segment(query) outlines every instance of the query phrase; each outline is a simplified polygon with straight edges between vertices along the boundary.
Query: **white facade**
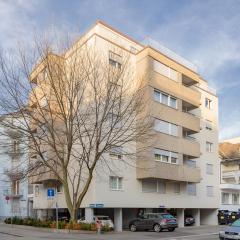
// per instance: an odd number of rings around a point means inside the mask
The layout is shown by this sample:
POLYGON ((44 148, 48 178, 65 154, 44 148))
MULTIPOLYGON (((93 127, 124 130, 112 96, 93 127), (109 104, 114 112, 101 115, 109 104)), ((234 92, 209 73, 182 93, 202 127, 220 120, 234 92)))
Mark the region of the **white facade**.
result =
MULTIPOLYGON (((108 214, 117 221, 118 231, 122 228, 121 223, 126 226, 128 221, 136 216, 139 210, 150 211, 157 211, 162 208, 173 209, 177 214, 180 226, 184 226, 184 214, 190 213, 196 218, 196 225, 205 224, 217 224, 217 210, 219 207, 219 171, 218 144, 218 99, 214 92, 208 88, 207 83, 202 79, 199 84, 193 88, 201 93, 201 104, 199 108, 191 112, 197 115, 201 120, 201 131, 195 135, 193 141, 199 142, 201 150, 201 154, 200 158, 195 158, 192 167, 196 167, 200 169, 201 173, 201 179, 200 183, 192 184, 185 182, 181 182, 167 181, 163 186, 159 180, 156 187, 162 191, 143 192, 143 181, 137 179, 136 168, 128 165, 120 161, 113 161, 112 156, 107 156, 111 165, 111 171, 106 167, 98 166, 88 192, 80 208, 85 208, 85 214, 86 218, 92 218, 93 214, 108 214)), ((130 56, 130 61, 133 65, 136 64, 136 57, 134 52, 142 50, 143 46, 129 39, 110 28, 98 23, 96 26, 83 36, 77 44, 86 40, 98 49, 106 49, 106 56, 110 50, 115 50, 121 48, 122 51, 126 51, 130 56)), ((38 209, 39 213, 39 217, 47 216, 47 209, 54 209, 57 200, 59 208, 66 208, 66 205, 63 192, 59 192, 54 199, 47 199, 47 190, 52 184, 45 181, 45 183, 35 185, 34 189, 33 204, 34 209, 38 209)), ((70 55, 72 50, 68 51, 66 57, 70 55)), ((133 145, 128 147, 137 148, 133 145)))
POLYGON ((28 159, 27 148, 26 149, 27 143, 18 134, 15 130, 9 130, 5 127, 1 127, 0 130, 0 157, 1 155, 0 166, 0 219, 4 219, 11 216, 26 217, 28 216, 28 184, 27 179, 20 179, 19 175, 26 164, 28 159))

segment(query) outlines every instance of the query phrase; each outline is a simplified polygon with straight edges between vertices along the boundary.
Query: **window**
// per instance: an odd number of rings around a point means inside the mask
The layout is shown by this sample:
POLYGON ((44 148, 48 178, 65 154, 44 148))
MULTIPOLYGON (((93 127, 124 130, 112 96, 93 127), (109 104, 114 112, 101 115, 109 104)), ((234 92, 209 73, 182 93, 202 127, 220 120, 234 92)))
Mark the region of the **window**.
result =
POLYGON ((19 191, 20 193, 19 188, 19 180, 15 180, 17 181, 13 181, 12 185, 13 189, 13 194, 15 195, 19 195, 19 191))
POLYGON ((171 68, 155 60, 154 59, 153 65, 154 71, 155 71, 166 77, 170 78, 172 80, 177 81, 177 72, 171 68))
POLYGON ((165 93, 159 91, 155 89, 154 90, 154 100, 159 102, 170 107, 177 109, 177 99, 165 93))
POLYGON ((35 192, 35 196, 39 196, 39 186, 37 185, 35 185, 34 192, 35 192))
POLYGON ((174 193, 175 193, 179 194, 180 192, 180 183, 174 183, 174 193))
POLYGON ((117 54, 112 52, 113 51, 109 51, 109 63, 110 65, 119 69, 121 69, 122 63, 122 58, 121 56, 117 54))
POLYGON ((15 139, 14 139, 12 143, 13 145, 12 144, 13 148, 13 152, 15 153, 18 153, 19 151, 20 141, 15 139))
POLYGON ((113 190, 122 190, 122 177, 110 176, 109 182, 110 186, 110 189, 113 190))
POLYGON ((28 194, 33 194, 33 185, 32 184, 28 184, 28 194))
POLYGON ((146 180, 142 180, 142 192, 148 193, 157 192, 157 181, 154 179, 144 179, 146 180))
POLYGON ((222 193, 222 197, 221 195, 222 199, 222 204, 229 204, 229 193, 222 193))
POLYGON ((186 160, 186 165, 188 165, 188 166, 196 168, 196 161, 192 160, 188 160, 190 159, 186 160))
POLYGON ((110 157, 112 157, 120 159, 122 158, 123 150, 121 146, 112 146, 109 153, 110 157))
POLYGON ((208 130, 212 130, 213 126, 212 128, 212 121, 208 120, 206 120, 206 129, 208 130))
POLYGON ((144 179, 146 180, 142 180, 142 192, 147 193, 154 193, 152 192, 164 194, 166 193, 166 182, 161 180, 151 179, 144 179))
POLYGON ((187 191, 188 195, 191 195, 196 196, 196 184, 194 183, 188 183, 187 186, 187 191))
POLYGON ((210 175, 214 174, 213 173, 213 165, 211 164, 206 164, 206 173, 210 175))
POLYGON ((213 195, 213 186, 208 186, 206 187, 207 191, 207 195, 208 197, 212 197, 213 195))
POLYGON ((63 186, 64 185, 60 184, 58 186, 57 184, 56 190, 57 188, 57 193, 62 193, 63 191, 63 186))
POLYGON ((209 142, 206 142, 206 151, 208 152, 212 152, 212 149, 213 143, 209 142))
POLYGON ((157 119, 155 119, 154 128, 157 131, 167 134, 175 136, 178 136, 178 126, 174 124, 167 122, 157 119))
POLYGON ((212 100, 211 100, 207 98, 205 98, 205 107, 209 109, 212 109, 212 100))
POLYGON ((232 204, 237 205, 239 204, 239 194, 237 193, 233 193, 232 196, 232 204))
POLYGON ((178 153, 167 151, 159 149, 155 148, 157 149, 154 149, 154 156, 156 161, 160 161, 162 162, 174 164, 178 164, 178 153))

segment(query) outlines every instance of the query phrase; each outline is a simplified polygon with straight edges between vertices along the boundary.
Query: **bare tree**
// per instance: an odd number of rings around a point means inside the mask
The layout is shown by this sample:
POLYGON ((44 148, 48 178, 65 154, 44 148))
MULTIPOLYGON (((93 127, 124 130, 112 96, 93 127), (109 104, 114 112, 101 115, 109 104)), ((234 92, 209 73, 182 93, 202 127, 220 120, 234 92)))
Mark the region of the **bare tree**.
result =
MULTIPOLYGON (((147 102, 147 89, 142 78, 136 76, 130 55, 118 49, 112 52, 97 49, 83 44, 80 48, 73 47, 59 55, 53 53, 49 44, 45 42, 36 42, 36 51, 23 51, 19 49, 19 54, 13 56, 2 53, 0 57, 0 87, 2 91, 0 102, 1 114, 17 114, 22 117, 16 119, 21 124, 14 124, 9 121, 1 121, 4 126, 18 131, 29 139, 29 166, 26 172, 31 182, 39 182, 45 179, 55 179, 63 185, 66 202, 72 220, 76 221, 76 214, 89 188, 92 179, 99 165, 108 164, 107 160, 109 153, 113 155, 125 155, 118 161, 124 161, 130 165, 130 159, 136 159, 137 143, 145 142, 149 135, 152 124, 145 109, 147 102), (40 60, 35 64, 36 56, 40 60)), ((140 147, 138 147, 138 157, 140 153, 140 147)))

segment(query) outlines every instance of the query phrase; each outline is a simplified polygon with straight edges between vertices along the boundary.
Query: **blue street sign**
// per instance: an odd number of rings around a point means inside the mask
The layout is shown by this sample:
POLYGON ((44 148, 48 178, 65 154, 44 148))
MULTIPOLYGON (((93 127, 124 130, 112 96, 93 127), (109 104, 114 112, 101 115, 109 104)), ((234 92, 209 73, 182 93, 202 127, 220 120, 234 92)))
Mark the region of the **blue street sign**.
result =
POLYGON ((55 190, 53 188, 49 188, 48 190, 47 188, 47 197, 51 197, 50 198, 55 196, 55 190))

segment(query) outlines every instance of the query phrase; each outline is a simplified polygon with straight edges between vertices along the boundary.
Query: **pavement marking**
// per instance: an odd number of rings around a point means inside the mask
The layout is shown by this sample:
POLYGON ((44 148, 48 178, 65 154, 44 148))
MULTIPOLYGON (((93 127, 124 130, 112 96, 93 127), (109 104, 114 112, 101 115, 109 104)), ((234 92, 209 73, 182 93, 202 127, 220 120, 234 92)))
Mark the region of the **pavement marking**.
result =
POLYGON ((172 240, 184 238, 186 238, 199 237, 204 236, 217 235, 220 233, 216 232, 218 233, 212 233, 204 234, 192 235, 180 236, 171 238, 167 237, 169 238, 161 238, 161 240, 172 240))
POLYGON ((0 234, 3 234, 11 236, 19 237, 23 237, 23 236, 15 234, 13 234, 5 232, 0 232, 0 234))

